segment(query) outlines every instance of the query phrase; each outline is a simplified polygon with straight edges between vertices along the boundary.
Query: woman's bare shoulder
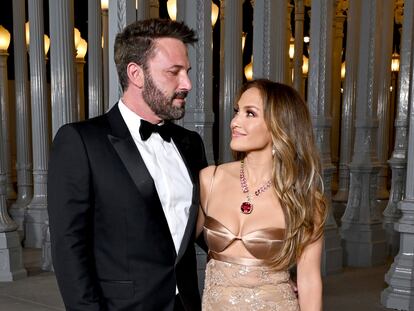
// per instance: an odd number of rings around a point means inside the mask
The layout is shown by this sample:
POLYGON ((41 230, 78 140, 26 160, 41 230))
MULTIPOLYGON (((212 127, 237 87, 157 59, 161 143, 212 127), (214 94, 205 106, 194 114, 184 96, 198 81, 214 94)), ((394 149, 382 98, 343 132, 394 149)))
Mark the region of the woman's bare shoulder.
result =
POLYGON ((203 182, 211 179, 214 173, 216 176, 217 177, 228 175, 234 175, 234 174, 239 172, 240 162, 236 161, 234 162, 230 162, 218 165, 212 165, 205 168, 200 171, 200 182, 203 182))
POLYGON ((220 169, 224 175, 232 175, 236 174, 238 175, 240 168, 240 162, 238 161, 233 161, 235 162, 230 162, 220 165, 220 169))

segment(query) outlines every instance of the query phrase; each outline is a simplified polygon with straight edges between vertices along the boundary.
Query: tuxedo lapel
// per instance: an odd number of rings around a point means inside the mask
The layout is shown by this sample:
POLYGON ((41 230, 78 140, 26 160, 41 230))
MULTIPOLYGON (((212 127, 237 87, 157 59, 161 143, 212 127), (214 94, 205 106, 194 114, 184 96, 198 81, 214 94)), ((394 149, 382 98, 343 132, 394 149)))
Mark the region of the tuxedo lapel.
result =
POLYGON ((156 190, 154 182, 138 150, 137 149, 132 137, 124 138, 123 139, 110 135, 108 135, 109 140, 115 149, 121 159, 129 174, 133 180, 139 191, 145 200, 148 205, 154 204, 160 204, 160 202, 156 190))
POLYGON ((173 242, 166 218, 156 189, 154 181, 148 170, 134 141, 119 111, 118 105, 116 106, 107 114, 113 135, 108 134, 108 138, 132 179, 145 203, 146 207, 150 208, 153 213, 155 218, 159 220, 161 226, 170 238, 170 241, 175 252, 174 242, 173 242))
POLYGON ((176 264, 178 262, 184 254, 187 248, 189 243, 192 239, 192 235, 193 235, 196 224, 198 208, 199 204, 198 205, 199 190, 198 186, 193 184, 192 200, 192 204, 189 211, 189 216, 185 231, 183 237, 179 250, 176 260, 176 264))
POLYGON ((197 217, 199 197, 199 190, 197 181, 199 176, 195 176, 196 173, 193 168, 191 164, 191 142, 189 136, 183 136, 173 133, 172 138, 182 158, 187 169, 193 185, 192 198, 192 203, 189 210, 189 217, 180 247, 177 257, 176 264, 181 258, 185 252, 191 239, 194 230, 197 217))
POLYGON ((172 128, 172 139, 178 150, 182 158, 187 169, 192 182, 194 185, 195 180, 197 180, 197 176, 194 176, 194 171, 192 170, 192 166, 190 161, 191 159, 191 143, 189 137, 180 135, 172 128))

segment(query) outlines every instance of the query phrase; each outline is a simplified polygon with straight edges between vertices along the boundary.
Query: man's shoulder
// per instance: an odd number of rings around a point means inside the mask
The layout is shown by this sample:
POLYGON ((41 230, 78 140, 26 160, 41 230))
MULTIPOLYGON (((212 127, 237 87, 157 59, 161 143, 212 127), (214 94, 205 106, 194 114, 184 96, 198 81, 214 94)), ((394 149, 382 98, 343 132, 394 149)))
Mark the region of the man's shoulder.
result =
POLYGON ((86 135, 90 134, 95 135, 100 133, 101 134, 106 133, 105 128, 109 128, 108 123, 107 116, 108 115, 104 114, 90 119, 68 123, 61 126, 55 136, 67 136, 67 135, 71 136, 75 133, 80 136, 84 137, 86 135))
POLYGON ((76 129, 81 131, 85 129, 99 127, 107 123, 107 119, 106 114, 104 114, 90 119, 72 122, 62 125, 61 129, 70 128, 76 129))

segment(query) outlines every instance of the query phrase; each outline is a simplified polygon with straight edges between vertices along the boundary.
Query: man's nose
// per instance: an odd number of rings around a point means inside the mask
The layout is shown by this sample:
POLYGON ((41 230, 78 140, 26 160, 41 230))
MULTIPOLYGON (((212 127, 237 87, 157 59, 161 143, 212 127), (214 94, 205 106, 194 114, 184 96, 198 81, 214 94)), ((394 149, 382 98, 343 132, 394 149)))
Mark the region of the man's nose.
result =
POLYGON ((192 85, 191 81, 187 72, 185 72, 182 76, 181 81, 180 79, 180 84, 179 88, 182 90, 185 90, 190 91, 192 89, 192 85))

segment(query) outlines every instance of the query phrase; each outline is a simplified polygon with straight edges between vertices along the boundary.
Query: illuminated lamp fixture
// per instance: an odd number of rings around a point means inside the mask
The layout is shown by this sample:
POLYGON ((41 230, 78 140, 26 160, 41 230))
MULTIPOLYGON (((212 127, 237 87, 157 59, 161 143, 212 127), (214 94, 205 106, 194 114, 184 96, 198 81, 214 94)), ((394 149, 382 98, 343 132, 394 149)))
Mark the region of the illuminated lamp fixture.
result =
POLYGON ((25 25, 25 34, 26 44, 27 48, 29 48, 30 40, 30 29, 29 22, 26 22, 25 25))
POLYGON ((307 75, 308 74, 309 66, 309 59, 304 55, 303 54, 303 58, 302 71, 303 75, 307 75))
POLYGON ((0 51, 3 52, 7 52, 8 48, 10 44, 11 36, 9 31, 1 25, 0 26, 0 51))
POLYGON ((346 70, 345 61, 341 64, 341 79, 344 79, 346 74, 346 70))
POLYGON ((396 52, 395 51, 392 55, 391 68, 392 72, 397 72, 399 71, 400 63, 399 58, 399 54, 396 52))
POLYGON ((46 56, 48 52, 50 47, 50 39, 45 33, 44 35, 44 48, 45 54, 46 56))
POLYGON ((101 0, 101 10, 108 10, 109 2, 109 0, 101 0))
POLYGON ((294 57, 294 40, 295 39, 291 38, 289 46, 289 58, 292 60, 294 57))
POLYGON ((242 39, 241 37, 242 41, 242 53, 244 50, 246 39, 247 33, 243 32, 242 35, 242 39))
POLYGON ((85 56, 87 51, 87 41, 82 38, 81 38, 79 43, 77 47, 77 53, 76 58, 79 59, 84 59, 85 56))
POLYGON ((76 49, 79 43, 81 38, 81 34, 79 30, 76 28, 74 28, 74 43, 75 49, 76 49))
POLYGON ((251 81, 253 78, 253 55, 251 58, 251 62, 245 66, 244 71, 245 76, 248 81, 251 81))
MULTIPOLYGON (((168 15, 170 16, 171 20, 176 20, 177 12, 177 5, 176 0, 168 0, 167 3, 167 7, 168 15)), ((219 12, 219 7, 214 3, 212 3, 211 21, 213 28, 216 23, 218 18, 219 12)))

